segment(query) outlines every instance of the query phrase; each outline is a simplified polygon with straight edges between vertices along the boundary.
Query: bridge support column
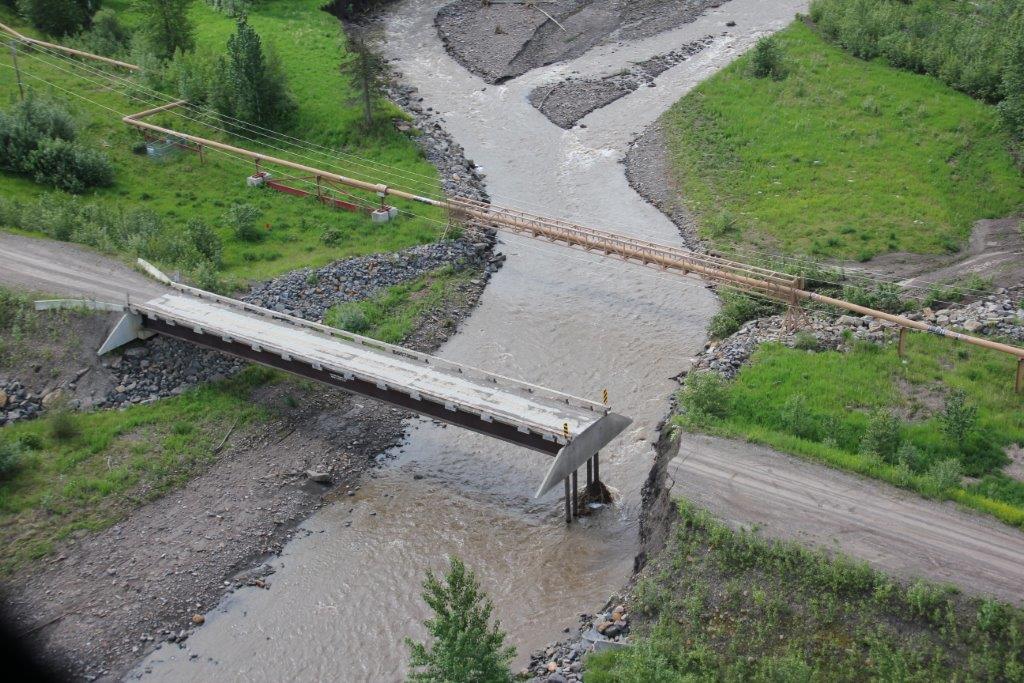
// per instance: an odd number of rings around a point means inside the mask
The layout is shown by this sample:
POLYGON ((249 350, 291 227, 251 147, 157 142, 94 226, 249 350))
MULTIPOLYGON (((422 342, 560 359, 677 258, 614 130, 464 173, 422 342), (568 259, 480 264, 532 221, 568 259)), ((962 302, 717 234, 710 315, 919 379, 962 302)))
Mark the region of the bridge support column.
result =
POLYGON ((572 515, 577 518, 579 517, 578 500, 578 470, 573 470, 571 477, 572 501, 571 510, 572 508, 572 515))
POLYGON ((567 524, 572 522, 572 507, 570 487, 570 480, 568 476, 564 480, 565 517, 567 524))
POLYGON ((593 478, 592 459, 588 458, 586 465, 586 481, 587 489, 589 492, 590 486, 593 482, 593 478))
POLYGON ((600 483, 599 464, 599 452, 594 454, 593 459, 593 478, 595 483, 600 483))

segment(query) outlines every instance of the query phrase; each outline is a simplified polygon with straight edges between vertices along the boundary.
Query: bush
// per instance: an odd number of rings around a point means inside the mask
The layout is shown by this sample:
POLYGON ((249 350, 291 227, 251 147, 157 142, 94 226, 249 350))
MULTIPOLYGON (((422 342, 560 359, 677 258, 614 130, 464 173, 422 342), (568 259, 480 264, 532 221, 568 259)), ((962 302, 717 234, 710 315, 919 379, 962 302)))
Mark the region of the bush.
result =
POLYGON ((778 39, 773 36, 765 36, 758 40, 753 50, 750 65, 751 74, 757 78, 770 78, 774 80, 781 80, 785 78, 787 73, 778 39))
POLYGON ((50 417, 49 426, 50 435, 56 442, 64 442, 73 439, 79 435, 80 429, 75 415, 65 406, 60 406, 54 409, 50 417))
POLYGON ((97 54, 114 57, 125 55, 128 51, 131 41, 131 34, 120 22, 115 11, 111 9, 103 9, 96 13, 89 30, 81 33, 71 39, 65 41, 66 45, 85 51, 97 54))
POLYGON ((946 397, 944 411, 937 416, 943 433, 949 440, 956 444, 958 449, 962 449, 967 440, 977 427, 978 417, 978 406, 967 404, 966 395, 962 390, 955 390, 946 397))
POLYGON ((723 418, 729 413, 729 391, 725 380, 716 373, 708 371, 696 371, 688 374, 679 396, 680 405, 685 409, 686 419, 691 420, 710 417, 715 418, 723 418))
POLYGON ((505 644, 506 634, 501 630, 499 621, 491 622, 493 604, 481 591, 474 573, 457 558, 451 558, 449 569, 442 582, 429 570, 423 586, 423 598, 435 615, 423 623, 434 640, 430 647, 405 639, 411 652, 409 680, 433 683, 444 681, 472 681, 482 683, 498 683, 512 680, 509 666, 516 653, 515 648, 505 644))
POLYGON ((212 228, 199 218, 190 218, 186 225, 186 233, 188 238, 195 250, 205 261, 214 266, 219 266, 221 262, 223 247, 221 239, 212 228))
POLYGON ((794 348, 807 351, 817 351, 820 347, 820 343, 818 339, 813 333, 802 331, 795 335, 794 342, 794 348))
POLYGON ((170 59, 179 51, 187 52, 193 50, 195 43, 194 37, 195 29, 186 11, 193 0, 136 0, 135 8, 142 17, 140 33, 150 52, 161 59, 170 59))
POLYGON ((801 394, 794 394, 785 401, 780 412, 780 419, 784 429, 788 432, 800 438, 811 440, 817 440, 819 436, 820 426, 818 419, 812 413, 808 402, 805 396, 801 394))
POLYGON ((885 461, 891 463, 896 462, 896 456, 901 440, 901 424, 898 418, 888 411, 879 409, 872 412, 860 446, 860 452, 877 455, 885 461))
POLYGON ((950 489, 960 485, 963 474, 960 462, 955 459, 951 458, 935 462, 922 477, 922 489, 927 495, 940 496, 950 489))
POLYGON ((254 206, 249 204, 235 204, 224 214, 224 220, 238 239, 248 242, 256 242, 262 240, 264 235, 257 225, 260 214, 258 209, 254 206))
POLYGON ((24 447, 20 442, 13 440, 7 440, 0 443, 0 482, 9 480, 18 469, 22 463, 24 452, 24 447))
POLYGON ((356 334, 361 334, 369 330, 371 326, 369 321, 364 312, 356 302, 340 305, 336 311, 336 320, 335 325, 340 328, 356 334))
POLYGON ((91 187, 109 186, 113 181, 113 170, 105 154, 74 145, 75 127, 69 113, 55 103, 30 98, 7 112, 0 113, 0 168, 31 175, 38 182, 78 194, 91 187))
POLYGON ((756 318, 776 314, 779 310, 779 305, 761 300, 729 290, 725 290, 721 292, 722 306, 721 310, 715 314, 709 324, 709 334, 714 339, 724 339, 739 330, 743 323, 756 318))
POLYGON ((206 0, 208 5, 217 11, 230 17, 239 17, 248 15, 253 5, 247 0, 206 0))
POLYGON ((18 0, 18 10, 36 28, 53 36, 62 36, 76 33, 82 28, 88 26, 93 14, 99 9, 100 0, 18 0))
POLYGON ((37 148, 30 153, 27 163, 36 182, 49 185, 68 192, 79 194, 90 188, 97 187, 107 187, 113 184, 114 174, 108 158, 104 153, 82 148, 70 142, 59 139, 42 139, 37 148))
POLYGON ((1004 99, 999 103, 999 110, 1004 122, 1013 135, 1019 140, 1024 140, 1024 10, 1020 10, 1016 15, 1013 28, 1008 41, 1009 46, 1006 63, 1002 75, 1002 91, 1004 99))

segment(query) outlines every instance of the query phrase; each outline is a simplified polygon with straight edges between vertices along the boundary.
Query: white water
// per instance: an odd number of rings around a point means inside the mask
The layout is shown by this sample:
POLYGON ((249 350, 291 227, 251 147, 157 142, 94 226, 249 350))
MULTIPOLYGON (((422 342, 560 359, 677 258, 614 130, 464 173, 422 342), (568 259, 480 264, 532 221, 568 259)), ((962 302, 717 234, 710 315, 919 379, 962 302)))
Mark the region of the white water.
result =
MULTIPOLYGON (((290 543, 276 562, 271 590, 243 589, 225 598, 182 650, 170 645, 150 655, 135 672, 166 680, 400 680, 405 672, 405 637, 422 638, 426 609, 418 594, 426 569, 443 570, 448 554, 457 554, 477 571, 524 663, 530 652, 559 637, 563 627, 575 626, 578 612, 598 609, 628 578, 635 549, 639 491, 652 462, 657 423, 665 416, 675 377, 701 347, 716 300, 699 282, 515 236, 504 238, 507 263, 491 280, 478 306, 460 332, 439 351, 445 357, 594 399, 608 388, 614 410, 634 418, 634 425, 602 455, 602 479, 616 492, 616 506, 567 527, 557 492, 535 502, 531 496, 550 462, 547 457, 452 428, 416 420, 401 453, 365 484, 359 494, 327 507, 302 525, 313 533, 290 543)), ((409 0, 393 7, 387 25, 387 52, 430 107, 443 113, 447 129, 485 173, 494 202, 669 243, 681 243, 675 226, 628 187, 621 164, 630 141, 691 87, 733 59, 762 33, 783 27, 806 3, 792 0, 734 0, 681 28, 630 44, 598 47, 573 62, 538 69, 501 86, 487 86, 447 56, 431 22, 438 3, 409 0), (642 88, 583 119, 588 128, 563 131, 527 103, 528 92, 571 71, 601 76, 709 34, 719 36, 709 48, 659 76, 656 88, 642 88), (739 24, 722 37, 726 19, 739 24)))

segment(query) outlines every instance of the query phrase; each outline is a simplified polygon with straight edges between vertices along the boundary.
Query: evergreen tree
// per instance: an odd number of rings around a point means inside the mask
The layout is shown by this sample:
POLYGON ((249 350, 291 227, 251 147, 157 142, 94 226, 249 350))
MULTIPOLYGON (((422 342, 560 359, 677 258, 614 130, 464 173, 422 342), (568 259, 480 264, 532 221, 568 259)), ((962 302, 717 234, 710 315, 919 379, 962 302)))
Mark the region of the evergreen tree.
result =
POLYGON ((171 59, 176 51, 190 51, 195 47, 194 27, 188 16, 188 8, 193 0, 136 0, 136 7, 143 18, 142 29, 150 50, 161 59, 171 59))
POLYGON ((288 93, 284 74, 279 62, 273 54, 265 54, 260 36, 247 22, 245 16, 237 20, 236 32, 228 40, 226 58, 222 58, 211 97, 212 103, 219 113, 245 122, 269 127, 284 121, 292 111, 294 106, 288 93))
POLYGON ((90 24, 93 15, 99 10, 101 0, 18 0, 17 5, 20 13, 35 27, 48 34, 56 36, 62 36, 75 33, 90 24))
POLYGON ((469 681, 476 683, 495 683, 511 681, 510 664, 515 655, 515 648, 505 645, 505 634, 500 628, 500 622, 490 623, 493 604, 481 591, 474 573, 457 558, 452 558, 443 583, 429 570, 425 581, 423 597, 434 613, 434 617, 424 622, 433 639, 431 647, 405 639, 411 650, 410 665, 413 670, 409 680, 424 683, 451 683, 469 681))
POLYGON ((361 106, 363 113, 363 126, 368 132, 373 126, 373 119, 379 94, 383 84, 385 66, 383 60, 369 48, 362 34, 351 29, 348 36, 348 57, 341 65, 341 72, 349 77, 355 89, 355 95, 351 98, 353 103, 361 106))

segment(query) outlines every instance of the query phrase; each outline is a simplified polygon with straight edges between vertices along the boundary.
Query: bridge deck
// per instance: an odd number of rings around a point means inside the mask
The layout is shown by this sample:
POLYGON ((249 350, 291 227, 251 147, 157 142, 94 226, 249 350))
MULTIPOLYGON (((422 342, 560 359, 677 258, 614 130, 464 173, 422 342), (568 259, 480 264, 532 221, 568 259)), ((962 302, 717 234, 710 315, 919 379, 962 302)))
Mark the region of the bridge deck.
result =
POLYGON ((128 303, 126 314, 100 350, 101 354, 132 340, 158 333, 192 342, 399 405, 434 418, 557 456, 537 494, 543 494, 605 445, 628 425, 630 420, 611 413, 605 405, 458 364, 174 283, 174 290, 143 303, 128 303))

